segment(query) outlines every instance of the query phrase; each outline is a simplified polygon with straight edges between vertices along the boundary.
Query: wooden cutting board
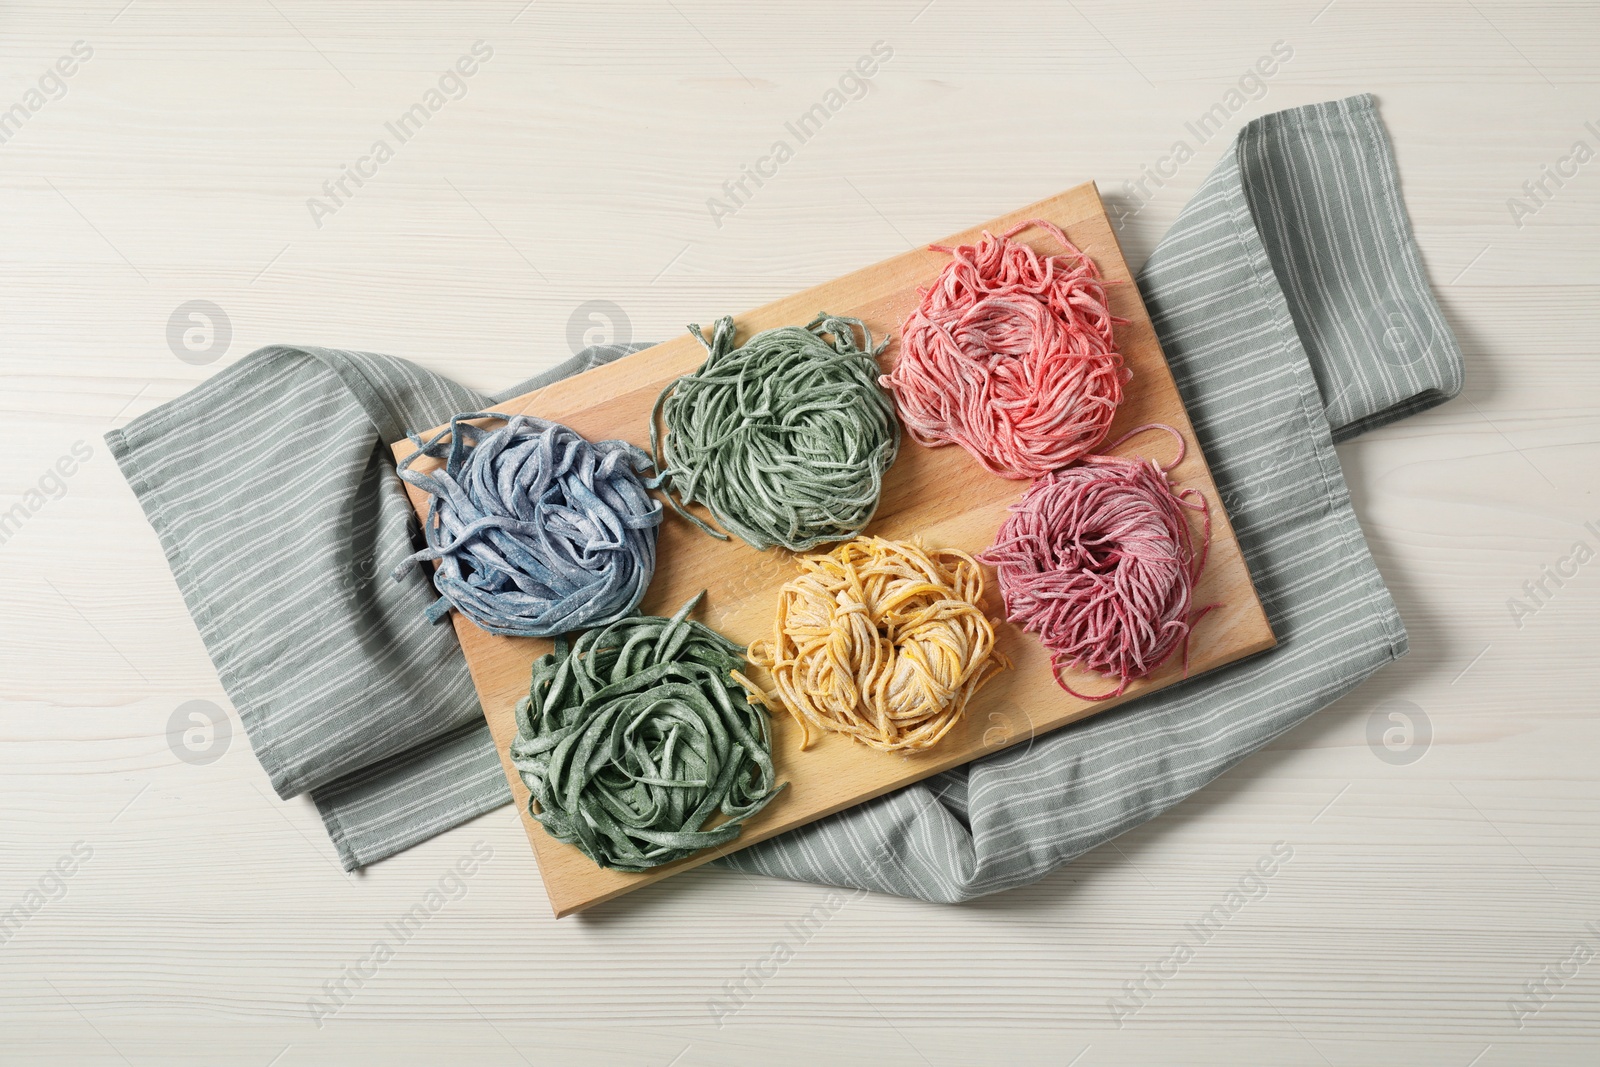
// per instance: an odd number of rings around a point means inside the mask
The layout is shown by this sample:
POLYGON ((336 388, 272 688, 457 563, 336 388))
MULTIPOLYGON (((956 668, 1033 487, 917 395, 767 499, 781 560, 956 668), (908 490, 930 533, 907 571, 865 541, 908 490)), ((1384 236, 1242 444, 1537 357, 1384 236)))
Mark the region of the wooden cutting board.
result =
MULTIPOLYGON (((514 706, 527 689, 531 662, 552 647, 547 640, 494 637, 456 613, 451 614, 556 916, 563 917, 966 762, 1018 744, 1182 679, 1181 655, 1116 699, 1093 703, 1070 698, 1053 681, 1048 655, 1032 637, 1006 622, 997 626, 999 647, 1016 666, 993 679, 973 700, 962 723, 929 751, 909 754, 883 754, 836 735, 823 735, 802 753, 799 727, 786 713, 772 715, 774 756, 779 778, 789 786, 729 844, 643 874, 601 869, 574 847, 555 841, 527 811, 529 795, 506 755, 515 733, 514 706)), ((982 230, 1000 233, 1023 219, 1048 218, 1093 258, 1108 281, 1113 312, 1130 321, 1115 333, 1133 377, 1108 441, 1143 423, 1162 422, 1177 428, 1189 443, 1188 456, 1172 475, 1178 485, 1199 488, 1211 504, 1213 541, 1194 603, 1221 605, 1201 619, 1190 641, 1190 676, 1271 648, 1275 642, 1139 294, 1092 182, 935 243, 975 243, 982 230)), ((668 511, 660 530, 657 572, 640 610, 669 616, 696 592, 709 591, 696 617, 740 644, 770 635, 777 591, 795 572, 792 553, 714 540, 668 511)), ((1009 505, 1019 499, 1027 483, 991 477, 959 446, 925 449, 905 437, 868 533, 978 553, 990 545, 1009 505)), ((622 438, 648 450, 649 414, 661 388, 702 363, 706 350, 686 333, 655 347, 499 405, 500 412, 532 414, 565 423, 592 440, 622 438)), ((949 257, 923 247, 736 317, 739 342, 761 329, 807 322, 818 312, 861 318, 877 337, 898 335, 900 324, 949 257)), ((1169 459, 1175 445, 1165 434, 1142 434, 1117 451, 1169 459)), ((685 309, 684 320, 709 325, 727 309, 715 306, 685 309)), ((1042 252, 1060 252, 1048 234, 1028 229, 1018 237, 1042 252)), ((986 567, 991 618, 1004 616, 993 571, 986 567)), ((426 512, 427 497, 408 486, 419 515, 426 512)), ((408 440, 393 445, 397 459, 415 450, 408 440)), ((897 355, 897 342, 881 357, 886 370, 897 355)))

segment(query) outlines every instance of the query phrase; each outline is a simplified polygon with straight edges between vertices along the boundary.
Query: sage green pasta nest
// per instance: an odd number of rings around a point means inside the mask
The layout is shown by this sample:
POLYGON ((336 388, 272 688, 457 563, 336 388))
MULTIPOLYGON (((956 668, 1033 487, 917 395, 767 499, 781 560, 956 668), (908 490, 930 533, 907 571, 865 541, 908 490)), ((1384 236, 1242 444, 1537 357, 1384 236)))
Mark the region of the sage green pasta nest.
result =
POLYGON ((888 340, 874 347, 871 332, 860 320, 820 314, 805 327, 791 326, 761 331, 736 348, 732 318, 718 319, 709 344, 696 324, 688 328, 709 350, 705 364, 662 390, 651 420, 652 448, 661 484, 673 509, 716 536, 724 536, 684 508, 687 503, 701 503, 723 529, 760 550, 777 544, 798 552, 858 535, 877 509, 885 473, 897 455, 901 431, 890 396, 880 385, 877 359, 888 340))
POLYGON ((582 634, 569 647, 565 639, 533 664, 529 695, 516 706, 518 732, 509 753, 531 794, 530 811, 553 837, 577 847, 600 866, 637 873, 734 840, 744 824, 784 788, 776 783, 767 715, 741 684, 745 650, 688 616, 703 594, 690 599, 671 619, 638 614, 582 634), (709 829, 705 824, 719 812, 727 818, 709 829))

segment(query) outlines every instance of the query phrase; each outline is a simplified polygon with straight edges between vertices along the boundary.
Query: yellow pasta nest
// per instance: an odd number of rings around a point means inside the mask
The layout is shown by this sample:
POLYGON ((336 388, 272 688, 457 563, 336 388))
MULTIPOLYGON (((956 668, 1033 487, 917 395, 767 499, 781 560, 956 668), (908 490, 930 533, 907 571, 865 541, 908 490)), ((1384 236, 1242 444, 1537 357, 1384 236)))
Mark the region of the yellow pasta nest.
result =
POLYGON ((770 672, 775 689, 769 693, 742 678, 754 697, 771 709, 784 706, 803 728, 802 749, 811 743, 811 726, 845 734, 877 750, 896 751, 925 749, 941 740, 957 723, 973 695, 990 677, 1012 665, 996 648, 994 628, 980 605, 985 583, 980 567, 970 555, 952 548, 927 552, 919 544, 859 536, 826 553, 799 557, 800 575, 786 584, 780 593, 772 639, 750 645, 749 660, 770 672))

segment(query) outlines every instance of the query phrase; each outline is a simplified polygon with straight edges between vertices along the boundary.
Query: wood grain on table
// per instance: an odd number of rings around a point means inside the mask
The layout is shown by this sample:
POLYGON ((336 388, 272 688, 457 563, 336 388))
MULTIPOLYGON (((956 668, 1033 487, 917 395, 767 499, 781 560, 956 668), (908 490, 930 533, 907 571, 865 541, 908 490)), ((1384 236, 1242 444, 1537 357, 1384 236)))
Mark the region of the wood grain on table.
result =
POLYGON ((787 6, 641 2, 601 5, 507 2, 68 5, 33 1, 6 5, 7 108, 81 39, 95 54, 1 145, 4 463, 0 510, 18 502, 81 439, 94 454, 0 546, 0 914, 18 904, 80 839, 94 854, 0 949, 0 1059, 22 1063, 426 1067, 442 1062, 677 1065, 971 1063, 1495 1067, 1594 1063, 1597 962, 1588 962, 1524 1020, 1507 1003, 1571 954, 1600 897, 1598 569, 1588 562, 1518 628, 1506 606, 1600 516, 1600 163, 1590 161, 1518 226, 1506 203, 1566 155, 1596 117, 1600 10, 1590 4, 1156 3, 828 5, 806 19, 787 6), (1245 122, 1284 107, 1375 91, 1428 277, 1467 356, 1462 397, 1339 447, 1358 518, 1409 631, 1411 654, 1169 811, 1033 885, 956 907, 700 868, 562 923, 548 921, 535 858, 509 805, 353 877, 340 872, 313 804, 276 799, 205 654, 156 539, 100 438, 270 342, 318 344, 401 355, 489 394, 570 357, 573 342, 675 338, 688 308, 733 314, 1095 177, 1132 266, 1141 265, 1245 122), (895 49, 869 86, 717 226, 706 206, 881 38, 895 49), (319 228, 306 207, 481 36, 496 54, 319 228), (1279 840, 1295 853, 1260 894, 1119 1027, 1107 1010, 1279 840), (375 974, 346 977, 478 845, 493 854, 375 974), (225 311, 232 333, 208 363, 179 359, 167 331, 176 309, 203 298, 225 311), (216 703, 230 729, 204 766, 174 756, 168 722, 190 700, 216 703), (1187 129, 1280 39, 1295 53, 1203 143, 1187 129), (1378 756, 1400 713, 1426 727, 1402 764, 1378 756), (319 1026, 307 1002, 343 980, 349 995, 319 1026), (747 990, 733 1015, 712 1017, 730 982, 747 990))

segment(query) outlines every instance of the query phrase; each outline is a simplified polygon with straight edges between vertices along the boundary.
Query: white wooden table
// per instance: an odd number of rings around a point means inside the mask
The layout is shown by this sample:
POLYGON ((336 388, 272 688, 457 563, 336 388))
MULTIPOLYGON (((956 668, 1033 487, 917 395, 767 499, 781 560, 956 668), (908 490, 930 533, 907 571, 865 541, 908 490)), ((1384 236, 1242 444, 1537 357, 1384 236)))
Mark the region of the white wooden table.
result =
POLYGON ((0 90, 4 451, 0 511, 15 516, 0 545, 0 914, 27 901, 25 921, 0 934, 0 1062, 102 1064, 893 1064, 1594 1064, 1600 1044, 1599 559, 1575 562, 1574 541, 1600 550, 1599 161, 1577 162, 1574 142, 1600 151, 1600 14, 1580 3, 995 4, 969 15, 951 0, 795 8, 663 0, 608 7, 545 3, 105 2, 7 5, 0 90), (703 868, 580 920, 549 921, 523 834, 506 808, 355 877, 340 872, 309 801, 277 802, 235 719, 179 759, 167 723, 190 700, 228 706, 158 548, 100 436, 270 341, 304 342, 400 354, 489 391, 555 363, 584 341, 672 336, 690 309, 750 307, 1093 177, 1121 211, 1129 261, 1141 263, 1241 123, 1270 110, 1370 90, 1379 93, 1428 269, 1468 358, 1462 398, 1340 449, 1359 515, 1411 633, 1411 655, 1179 808, 1034 886, 959 908, 863 895, 839 909, 777 969, 758 965, 828 890, 703 868), (1278 841, 1294 851, 1278 877, 1174 974, 1149 980, 1177 938, 1278 841), (473 850, 489 858, 389 960, 365 968, 375 940, 473 850), (1204 144, 1187 128, 1278 41, 1293 52, 1204 144), (788 129, 881 42, 892 52, 804 143, 788 129), (1565 559, 1569 575, 1520 620, 1507 602, 1565 559), (473 71, 426 109, 428 90, 481 40, 473 71), (1119 1026, 1107 1003, 1142 978, 1154 994, 1119 1026), (714 1021, 710 1005, 753 967, 737 1012, 714 1021), (307 1003, 341 987, 339 1011, 319 1019, 307 1003), (397 136, 388 126, 421 102, 427 120, 397 136), (723 188, 759 166, 736 203, 723 188), (1181 138, 1194 158, 1161 163, 1181 138))

